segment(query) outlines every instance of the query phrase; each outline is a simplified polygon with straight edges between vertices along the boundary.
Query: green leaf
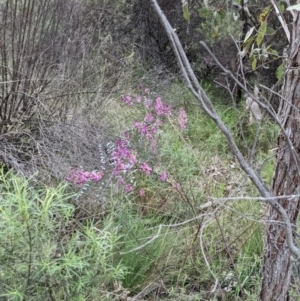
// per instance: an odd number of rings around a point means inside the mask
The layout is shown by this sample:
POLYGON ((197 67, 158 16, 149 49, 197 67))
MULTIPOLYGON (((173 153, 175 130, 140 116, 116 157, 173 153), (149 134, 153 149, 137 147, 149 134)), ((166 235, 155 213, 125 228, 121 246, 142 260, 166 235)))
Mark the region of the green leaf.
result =
POLYGON ((265 21, 263 22, 262 22, 257 35, 256 41, 258 46, 261 44, 265 35, 267 26, 267 22, 265 21))
POLYGON ((288 9, 285 10, 290 10, 288 11, 295 10, 300 11, 300 4, 295 4, 297 5, 293 5, 286 8, 288 9))
POLYGON ((212 37, 215 38, 218 36, 219 30, 219 26, 216 26, 213 28, 213 32, 212 37))
POLYGON ((280 12, 283 13, 285 11, 285 7, 284 4, 279 4, 277 5, 278 7, 280 12))
POLYGON ((200 18, 210 18, 213 14, 212 10, 208 8, 205 7, 199 10, 199 14, 200 18))
POLYGON ((266 32, 266 34, 270 35, 275 33, 275 32, 274 28, 268 26, 266 32))
POLYGON ((278 52, 274 49, 268 49, 268 51, 274 58, 278 58, 278 52))
POLYGON ((279 80, 282 78, 284 69, 283 64, 281 64, 281 66, 280 64, 276 70, 276 78, 279 80))
POLYGON ((258 58, 254 57, 253 56, 251 64, 252 68, 252 70, 255 70, 257 66, 257 59, 258 58))
POLYGON ((188 6, 188 4, 189 3, 185 2, 182 7, 183 9, 183 14, 184 18, 188 21, 190 21, 190 14, 188 6))
POLYGON ((252 43, 254 39, 254 36, 251 36, 251 37, 247 39, 247 41, 243 43, 243 49, 249 50, 251 45, 254 45, 252 43))

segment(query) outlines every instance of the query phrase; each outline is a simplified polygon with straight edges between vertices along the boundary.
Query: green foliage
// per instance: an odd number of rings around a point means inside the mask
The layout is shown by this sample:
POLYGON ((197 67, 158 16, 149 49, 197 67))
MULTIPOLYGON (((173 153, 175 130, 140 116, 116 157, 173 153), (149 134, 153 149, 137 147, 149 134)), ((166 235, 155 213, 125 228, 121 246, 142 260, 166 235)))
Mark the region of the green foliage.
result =
POLYGON ((188 4, 186 0, 185 2, 183 1, 184 2, 182 6, 183 11, 183 15, 186 20, 189 21, 190 21, 190 14, 188 4))
POLYGON ((130 251, 141 246, 157 234, 159 224, 164 222, 163 218, 154 215, 150 215, 146 218, 132 212, 128 212, 125 207, 122 211, 118 212, 119 218, 118 223, 122 229, 121 232, 123 236, 122 239, 123 244, 122 251, 127 253, 121 256, 121 261, 123 265, 127 267, 127 272, 122 282, 124 288, 128 288, 132 292, 138 292, 145 284, 157 277, 158 272, 162 273, 162 272, 166 263, 165 258, 172 250, 173 246, 176 242, 170 231, 163 229, 158 238, 150 244, 135 251, 130 251), (126 219, 125 219, 121 216, 126 216, 126 219))
POLYGON ((261 44, 266 33, 267 27, 267 22, 265 21, 263 22, 262 22, 259 28, 256 40, 257 45, 260 46, 260 44, 261 44))
MULTIPOLYGON (((82 220, 74 219, 76 209, 68 200, 64 187, 36 189, 31 181, 26 181, 11 174, 1 176, 1 215, 0 226, 3 230, 0 245, 1 274, 5 280, 0 286, 2 296, 10 300, 38 299, 73 300, 113 300, 113 295, 137 294, 149 283, 161 278, 166 286, 188 292, 192 283, 199 283, 199 291, 207 289, 216 276, 225 287, 231 274, 235 280, 234 290, 227 294, 228 300, 238 300, 241 289, 250 298, 255 295, 259 276, 262 235, 260 224, 256 223, 260 216, 260 203, 246 201, 230 202, 217 209, 209 207, 204 217, 178 227, 165 227, 158 233, 159 225, 185 221, 203 213, 199 208, 207 201, 206 196, 219 198, 228 197, 236 188, 239 194, 256 195, 248 181, 243 182, 240 169, 229 166, 230 154, 226 141, 216 126, 195 104, 191 104, 192 94, 179 82, 175 80, 162 97, 173 101, 174 112, 183 105, 188 114, 189 123, 186 130, 180 131, 177 124, 177 116, 171 115, 159 132, 159 140, 153 153, 148 152, 149 146, 140 139, 132 139, 136 151, 158 172, 168 170, 168 182, 162 183, 154 172, 149 177, 138 171, 133 173, 134 191, 127 194, 113 187, 105 213, 98 217, 96 212, 82 220), (180 182, 180 190, 176 190, 172 185, 173 181, 180 182), (142 198, 137 193, 143 187, 145 194, 142 198), (120 288, 116 291, 113 286, 117 281, 120 288), (155 236, 152 243, 142 246, 155 236), (199 239, 205 247, 200 248, 199 239)), ((260 128, 255 124, 250 126, 246 125, 247 117, 243 107, 235 108, 221 103, 217 92, 208 84, 203 85, 214 100, 218 112, 241 146, 248 145, 243 150, 246 155, 257 134, 259 138, 255 149, 263 155, 258 157, 258 163, 262 166, 260 172, 266 183, 270 182, 274 163, 265 153, 269 150, 278 129, 268 121, 260 128)), ((133 115, 137 118, 145 113, 130 107, 118 114, 128 122, 133 115)), ((80 197, 81 206, 85 208, 85 194, 80 197)), ((179 293, 178 298, 185 300, 187 293, 179 293)), ((101 201, 99 196, 94 196, 96 201, 101 201)))
POLYGON ((276 70, 276 77, 278 80, 282 79, 284 72, 284 65, 282 64, 280 64, 276 70))
MULTIPOLYGON (((151 282, 160 281, 168 288, 168 300, 194 300, 205 299, 203 291, 210 291, 216 277, 224 288, 228 275, 234 274, 237 283, 232 291, 223 296, 223 300, 241 300, 240 293, 244 292, 244 300, 256 300, 260 266, 260 255, 262 251, 262 230, 259 221, 262 207, 259 202, 241 200, 219 204, 224 198, 237 195, 247 195, 256 197, 257 193, 237 165, 229 150, 226 140, 213 121, 201 111, 188 89, 179 81, 166 80, 161 74, 148 72, 136 60, 136 50, 127 38, 130 31, 129 12, 132 8, 128 1, 104 1, 102 6, 95 0, 87 0, 83 6, 82 22, 76 33, 76 38, 86 34, 79 52, 68 44, 74 54, 69 56, 71 69, 63 82, 70 82, 70 106, 77 135, 84 128, 82 136, 68 136, 68 128, 61 126, 57 132, 62 133, 53 148, 57 154, 60 150, 62 161, 69 168, 70 163, 87 168, 98 165, 100 159, 96 156, 100 141, 95 133, 102 131, 101 124, 105 125, 114 135, 120 135, 132 125, 133 121, 143 118, 145 112, 137 108, 123 106, 119 100, 120 91, 135 94, 137 87, 147 87, 152 84, 166 102, 171 103, 175 113, 181 107, 185 108, 189 121, 187 129, 179 131, 176 113, 167 118, 169 122, 160 128, 156 145, 150 151, 149 142, 136 137, 132 140, 134 151, 154 169, 149 177, 136 169, 127 177, 132 177, 133 191, 128 194, 112 185, 107 185, 111 191, 103 193, 103 188, 94 184, 88 196, 82 193, 75 206, 63 185, 53 188, 9 174, 0 174, 0 299, 11 300, 127 300, 129 294, 137 294, 151 282), (167 171, 169 179, 165 182, 158 180, 161 171, 167 171), (180 226, 163 227, 158 231, 160 223, 166 225, 180 222, 180 226), (88 207, 89 198, 98 205, 92 211, 88 207), (88 96, 73 97, 72 93, 77 90, 88 96), (215 198, 219 199, 215 204, 200 208, 215 198), (141 188, 145 191, 145 196, 137 195, 141 188), (174 188, 173 182, 180 183, 180 188, 174 188), (77 123, 82 118, 84 125, 77 123), (82 146, 87 152, 79 151, 82 146), (152 239, 151 243, 143 246, 152 239)), ((258 166, 257 170, 267 185, 271 183, 274 166, 274 156, 269 152, 277 138, 278 128, 266 118, 262 124, 249 124, 249 116, 242 105, 235 107, 230 105, 211 84, 204 82, 203 86, 212 99, 221 118, 232 133, 244 155, 258 166)), ((223 38, 228 41, 228 32, 238 39, 241 29, 240 22, 234 21, 232 8, 219 5, 199 8, 198 15, 189 10, 187 3, 183 1, 183 17, 211 42, 223 38), (202 20, 194 25, 191 19, 196 15, 202 20)), ((249 52, 253 70, 266 58, 278 59, 278 52, 265 43, 267 36, 275 33, 268 20, 269 8, 265 8, 259 16, 261 26, 249 30, 244 40, 244 50, 249 52)), ((54 80, 51 84, 51 90, 65 92, 61 87, 54 80)), ((283 71, 279 66, 276 76, 282 78, 283 71)), ((52 150, 52 144, 45 143, 45 148, 52 150)), ((49 155, 52 167, 57 165, 49 155)), ((72 45, 77 43, 77 39, 72 39, 72 45)), ((63 109, 56 102, 55 108, 63 109)), ((76 29, 75 22, 70 28, 76 29)), ((151 295, 144 298, 151 299, 151 295)))
POLYGON ((269 152, 265 154, 261 154, 259 157, 260 167, 261 165, 260 172, 261 176, 264 181, 267 185, 268 186, 270 186, 273 178, 274 172, 275 159, 275 155, 269 151, 269 152))
MULTIPOLYGON (((166 126, 160 135, 159 151, 155 157, 181 184, 187 201, 182 197, 172 199, 177 204, 171 204, 172 212, 176 212, 177 216, 184 220, 190 218, 194 210, 187 210, 188 205, 193 209, 202 204, 201 189, 216 197, 221 198, 231 192, 237 171, 230 172, 230 168, 222 166, 230 154, 226 141, 213 122, 198 109, 196 105, 189 104, 191 97, 190 92, 178 82, 174 82, 166 96, 173 100, 174 106, 179 106, 184 104, 188 113, 189 122, 187 131, 180 133, 172 128, 166 126), (211 169, 219 178, 210 178, 209 174, 211 169), (213 164, 212 155, 222 159, 213 164)), ((211 268, 220 281, 225 283, 226 274, 234 273, 239 282, 238 287, 230 295, 239 300, 238 294, 240 289, 251 298, 256 291, 259 279, 260 261, 260 256, 262 249, 262 233, 260 224, 252 222, 260 219, 260 204, 247 201, 240 201, 232 204, 227 203, 223 210, 218 212, 215 218, 211 218, 201 238, 204 242, 206 255, 211 263, 211 268), (235 269, 229 270, 228 265, 234 265, 235 269)), ((247 149, 252 147, 257 134, 259 138, 255 149, 260 153, 268 152, 276 138, 279 129, 268 121, 260 127, 256 124, 248 126, 248 116, 244 111, 243 106, 236 108, 219 104, 220 100, 215 100, 217 109, 222 119, 233 133, 240 145, 249 145, 244 150, 247 157, 247 149), (241 139, 241 130, 244 134, 241 139)), ((170 252, 171 261, 176 261, 179 266, 180 274, 176 279, 169 270, 170 281, 184 286, 195 278, 198 282, 205 283, 211 281, 211 274, 205 263, 204 258, 198 246, 193 243, 193 236, 186 231, 187 245, 175 254, 170 252), (186 254, 190 252, 198 254, 194 257, 186 254)), ((266 183, 270 183, 273 166, 273 160, 264 161, 265 155, 258 161, 263 165, 261 170, 262 176, 266 183)), ((238 188, 248 193, 252 193, 247 183, 238 188)), ((207 85, 208 92, 214 97, 214 91, 207 85)), ((190 225, 186 229, 192 230, 195 226, 190 225)))
POLYGON ((240 118, 240 122, 233 127, 233 131, 239 147, 242 152, 246 155, 253 151, 261 153, 266 154, 273 148, 275 147, 278 134, 279 130, 279 127, 267 118, 265 118, 264 122, 259 125, 256 123, 249 125, 249 115, 244 111, 240 118))
POLYGON ((1 275, 0 290, 0 297, 4 297, 8 300, 76 300, 86 300, 90 298, 100 297, 100 291, 112 284, 114 281, 122 279, 126 273, 124 266, 114 262, 114 253, 119 237, 115 229, 108 223, 97 225, 87 220, 85 224, 77 224, 73 218, 74 214, 74 206, 67 202, 68 198, 64 191, 64 187, 36 189, 31 182, 10 174, 6 175, 1 172, 0 179, 1 202, 0 209, 0 227, 1 231, 0 246, 0 271, 1 275))
POLYGON ((227 10, 223 7, 217 7, 211 6, 205 7, 206 6, 199 8, 198 13, 199 19, 200 17, 198 31, 205 35, 205 39, 212 42, 216 40, 226 36, 229 34, 236 36, 238 33, 239 23, 234 21, 233 15, 231 10, 227 10))
MULTIPOLYGON (((276 33, 276 28, 272 27, 270 19, 268 22, 269 16, 271 12, 271 6, 266 6, 268 7, 263 8, 258 17, 259 27, 257 31, 255 26, 251 27, 246 34, 243 45, 243 51, 245 54, 248 53, 251 63, 252 70, 255 70, 260 63, 264 64, 271 64, 269 63, 278 59, 278 53, 274 48, 273 50, 274 45, 268 43, 268 37, 273 37, 276 33)), ((276 71, 276 76, 278 80, 281 76, 279 74, 280 71, 276 71)))

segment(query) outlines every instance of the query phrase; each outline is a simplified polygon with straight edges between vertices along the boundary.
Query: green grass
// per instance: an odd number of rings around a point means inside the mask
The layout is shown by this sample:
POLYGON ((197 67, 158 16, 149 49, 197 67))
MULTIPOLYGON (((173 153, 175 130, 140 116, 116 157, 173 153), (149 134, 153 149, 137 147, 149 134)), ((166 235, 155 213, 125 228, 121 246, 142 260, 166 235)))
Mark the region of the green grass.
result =
MULTIPOLYGON (((207 204, 213 198, 221 199, 232 196, 258 196, 257 191, 243 173, 232 155, 222 134, 216 126, 197 106, 190 92, 177 80, 161 93, 163 101, 171 102, 174 108, 172 115, 158 133, 156 149, 149 152, 149 143, 135 137, 132 142, 139 161, 148 161, 153 168, 151 175, 147 176, 138 169, 122 176, 133 184, 135 190, 127 195, 112 182, 111 188, 100 194, 97 186, 79 198, 81 210, 74 205, 73 198, 67 195, 65 187, 60 185, 51 189, 9 174, 0 176, 1 219, 0 226, 3 230, 0 245, 1 276, 5 280, 0 286, 1 295, 8 300, 39 299, 51 300, 50 291, 55 300, 110 300, 136 295, 150 283, 164 283, 169 292, 168 300, 186 300, 194 295, 196 301, 203 292, 212 289, 216 276, 223 287, 231 274, 236 282, 234 289, 224 296, 225 300, 241 300, 240 293, 244 294, 244 300, 255 300, 259 281, 260 257, 262 250, 262 230, 260 222, 261 204, 255 201, 237 200, 211 206, 201 209, 200 205, 207 204), (179 131, 177 124, 177 112, 181 106, 188 112, 189 123, 186 131, 179 131), (105 210, 96 205, 92 212, 85 211, 89 197, 100 204, 105 198, 106 204, 105 210), (150 244, 143 245, 157 235, 160 224, 184 223, 175 227, 163 227, 157 238, 150 244), (164 182, 159 181, 159 174, 167 170, 168 180, 164 182), (180 191, 173 188, 174 181, 180 184, 180 191), (141 197, 138 193, 140 189, 145 189, 145 196, 141 197)), ((267 185, 271 183, 274 165, 274 156, 269 150, 273 148, 278 130, 267 118, 260 127, 254 124, 249 127, 243 106, 236 108, 223 104, 211 86, 206 87, 223 121, 232 133, 246 158, 251 160, 267 185)), ((117 134, 130 127, 133 122, 143 117, 144 111, 137 107, 123 107, 116 97, 114 107, 110 105, 105 121, 114 123, 113 132, 117 134)), ((144 298, 159 300, 153 293, 144 298)))

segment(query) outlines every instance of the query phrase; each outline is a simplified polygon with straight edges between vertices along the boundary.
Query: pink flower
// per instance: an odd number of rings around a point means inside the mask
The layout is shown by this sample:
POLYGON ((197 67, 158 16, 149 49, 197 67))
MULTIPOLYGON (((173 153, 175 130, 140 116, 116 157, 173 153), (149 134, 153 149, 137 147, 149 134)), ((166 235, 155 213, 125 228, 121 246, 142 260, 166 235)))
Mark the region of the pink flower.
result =
POLYGON ((134 122, 133 127, 136 128, 140 128, 142 125, 143 124, 139 121, 135 121, 137 122, 134 122))
POLYGON ((137 160, 136 161, 136 156, 133 154, 131 152, 128 158, 130 164, 135 165, 137 160))
POLYGON ((159 175, 159 179, 163 182, 165 182, 167 179, 167 174, 168 173, 164 172, 159 175))
POLYGON ((180 184, 176 182, 175 183, 174 181, 173 186, 176 190, 180 190, 180 184))
POLYGON ((150 89, 149 88, 145 88, 145 90, 144 90, 146 94, 149 94, 150 93, 150 89))
POLYGON ((123 134, 126 139, 130 139, 130 132, 128 131, 124 131, 124 134, 123 134))
POLYGON ((144 118, 144 121, 150 123, 154 122, 155 120, 155 118, 152 114, 148 113, 147 113, 144 118))
POLYGON ((182 130, 186 128, 188 122, 188 118, 186 113, 184 109, 182 108, 180 108, 179 116, 178 117, 178 121, 180 128, 181 130, 182 128, 182 130))
POLYGON ((95 182, 98 182, 102 179, 103 175, 101 172, 94 172, 90 174, 90 179, 95 182))
POLYGON ((148 128, 146 124, 143 124, 139 129, 140 134, 145 135, 147 135, 148 131, 148 128))
POLYGON ((98 182, 102 179, 103 175, 102 172, 92 172, 79 170, 75 170, 71 169, 69 175, 66 179, 68 182, 72 182, 77 185, 79 185, 83 184, 88 181, 98 182))
POLYGON ((112 153, 112 159, 113 157, 115 167, 114 168, 113 175, 115 176, 119 174, 122 170, 125 173, 128 169, 132 168, 132 166, 136 164, 136 158, 135 156, 128 147, 129 141, 125 140, 118 139, 115 144, 115 148, 113 152, 112 153))
POLYGON ((153 129, 149 131, 146 133, 146 138, 149 140, 153 140, 153 137, 155 133, 153 130, 153 129))
POLYGON ((162 115, 166 116, 166 117, 170 115, 171 111, 171 106, 169 105, 164 105, 161 100, 161 97, 159 96, 156 97, 155 110, 157 115, 162 115))
POLYGON ((136 97, 136 101, 137 103, 141 103, 142 99, 140 95, 137 95, 136 97))
POLYGON ((140 167, 142 171, 146 173, 148 175, 151 173, 152 169, 147 163, 143 162, 140 167))
POLYGON ((145 195, 145 190, 144 189, 140 189, 139 194, 140 197, 144 197, 145 195))
POLYGON ((124 184, 124 179, 121 177, 119 177, 117 181, 117 184, 121 186, 124 184))
POLYGON ((131 184, 127 184, 125 187, 125 192, 128 193, 134 190, 133 189, 133 188, 131 184))
POLYGON ((131 106, 132 104, 132 97, 129 95, 127 95, 123 96, 125 95, 121 96, 121 98, 122 102, 123 102, 128 105, 131 106))
POLYGON ((139 134, 144 135, 142 136, 146 136, 148 133, 148 128, 147 124, 142 123, 138 121, 136 121, 133 125, 134 128, 138 129, 139 134))

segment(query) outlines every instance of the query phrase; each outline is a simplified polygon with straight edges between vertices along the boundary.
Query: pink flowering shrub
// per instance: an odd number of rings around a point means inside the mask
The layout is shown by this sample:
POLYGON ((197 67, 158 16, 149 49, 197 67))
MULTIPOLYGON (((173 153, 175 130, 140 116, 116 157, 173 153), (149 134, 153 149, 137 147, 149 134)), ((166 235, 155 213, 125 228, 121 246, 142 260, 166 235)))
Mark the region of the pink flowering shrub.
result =
MULTIPOLYGON (((139 198, 144 198, 150 194, 151 190, 147 189, 142 184, 145 177, 157 182, 162 186, 169 187, 176 191, 180 190, 180 185, 172 179, 166 171, 161 172, 159 166, 155 165, 159 150, 159 138, 165 124, 170 120, 172 107, 162 101, 161 96, 156 96, 154 101, 150 98, 151 94, 148 88, 142 89, 146 95, 138 95, 135 97, 128 95, 121 96, 121 102, 130 107, 134 105, 145 111, 144 117, 133 122, 131 129, 124 131, 124 137, 115 140, 113 149, 110 154, 112 165, 109 170, 105 168, 105 175, 126 193, 135 193, 139 198)), ((104 172, 92 172, 72 169, 66 180, 76 185, 80 185, 89 182, 97 183, 104 179, 104 172)), ((185 110, 181 108, 177 119, 180 129, 185 129, 187 125, 188 119, 185 110)))
POLYGON ((89 181, 95 182, 99 182, 102 178, 103 177, 103 173, 101 172, 92 172, 79 170, 75 170, 71 169, 69 174, 67 178, 65 179, 69 182, 71 182, 77 185, 80 185, 85 183, 89 181))
POLYGON ((132 168, 136 163, 137 162, 136 157, 134 154, 128 147, 129 142, 125 139, 117 139, 115 144, 115 148, 112 154, 112 159, 114 160, 114 164, 115 166, 113 171, 113 175, 116 176, 122 172, 124 173, 128 170, 132 168))

